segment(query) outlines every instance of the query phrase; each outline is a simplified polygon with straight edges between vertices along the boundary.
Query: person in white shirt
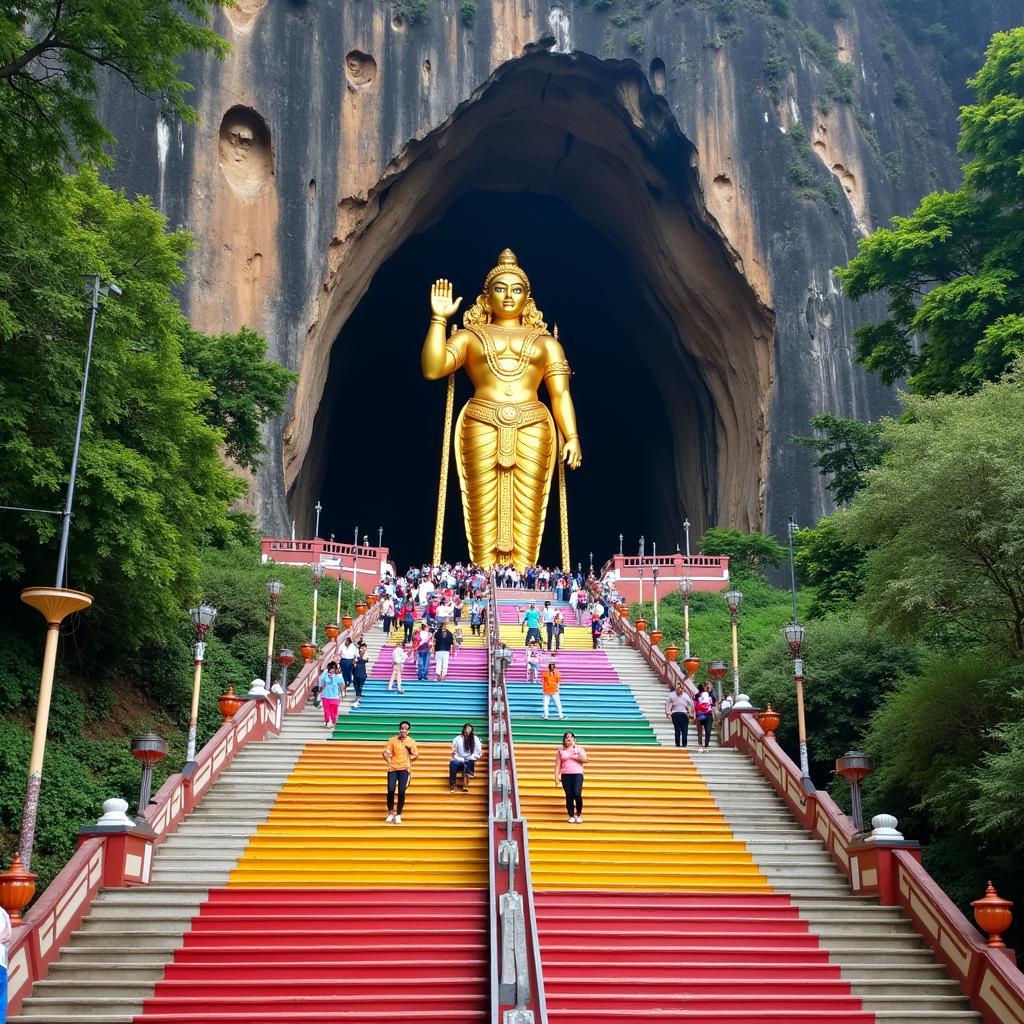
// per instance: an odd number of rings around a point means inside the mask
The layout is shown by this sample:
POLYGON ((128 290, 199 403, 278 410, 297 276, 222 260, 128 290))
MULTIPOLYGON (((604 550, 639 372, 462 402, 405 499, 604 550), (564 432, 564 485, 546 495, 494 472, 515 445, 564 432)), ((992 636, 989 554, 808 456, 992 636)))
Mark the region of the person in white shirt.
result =
POLYGON ((341 700, 345 699, 348 687, 352 682, 352 667, 355 659, 358 655, 358 648, 349 635, 341 645, 338 652, 338 659, 343 681, 341 692, 341 700))
POLYGON ((402 685, 402 672, 409 655, 407 648, 408 645, 396 645, 392 655, 392 668, 390 677, 386 689, 390 691, 395 688, 396 684, 398 693, 404 693, 402 685))
POLYGON ((461 734, 452 740, 449 773, 450 792, 455 792, 457 774, 461 771, 463 775, 462 790, 468 792, 470 779, 475 775, 475 762, 482 756, 482 747, 480 741, 476 737, 471 723, 466 723, 463 727, 461 734))

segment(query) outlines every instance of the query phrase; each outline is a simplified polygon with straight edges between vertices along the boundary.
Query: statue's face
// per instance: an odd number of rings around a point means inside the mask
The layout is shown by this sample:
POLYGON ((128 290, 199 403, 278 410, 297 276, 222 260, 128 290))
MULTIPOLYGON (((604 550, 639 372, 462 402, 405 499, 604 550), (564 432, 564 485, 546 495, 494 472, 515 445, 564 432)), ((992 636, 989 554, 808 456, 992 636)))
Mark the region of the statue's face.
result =
POLYGON ((528 298, 528 291, 526 285, 517 275, 509 273, 503 273, 493 279, 488 290, 488 299, 493 313, 503 317, 521 316, 528 298))

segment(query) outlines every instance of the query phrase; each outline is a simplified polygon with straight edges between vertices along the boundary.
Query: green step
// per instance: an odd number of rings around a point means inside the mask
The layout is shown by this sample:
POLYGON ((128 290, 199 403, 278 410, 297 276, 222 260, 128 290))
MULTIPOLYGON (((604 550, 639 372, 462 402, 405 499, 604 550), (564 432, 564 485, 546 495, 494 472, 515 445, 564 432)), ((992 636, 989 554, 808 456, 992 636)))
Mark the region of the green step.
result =
POLYGON ((572 731, 581 745, 598 743, 636 745, 657 745, 658 741, 647 719, 629 718, 591 718, 567 716, 564 720, 553 717, 547 720, 534 718, 515 717, 511 720, 513 743, 552 743, 560 745, 564 731, 572 731))
POLYGON ((459 734, 467 721, 472 724, 478 737, 486 744, 487 730, 487 721, 477 715, 428 715, 412 713, 366 714, 360 712, 341 717, 330 738, 334 740, 355 741, 384 741, 397 734, 399 722, 404 718, 411 723, 411 737, 418 742, 449 742, 459 734))

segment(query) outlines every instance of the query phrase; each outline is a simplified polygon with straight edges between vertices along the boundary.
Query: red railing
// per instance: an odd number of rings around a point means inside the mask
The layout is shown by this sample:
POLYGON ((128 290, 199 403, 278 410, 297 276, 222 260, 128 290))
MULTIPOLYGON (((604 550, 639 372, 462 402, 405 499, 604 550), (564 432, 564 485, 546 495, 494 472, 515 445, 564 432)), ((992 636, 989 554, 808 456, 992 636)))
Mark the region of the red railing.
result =
MULTIPOLYGON (((8 942, 8 1015, 14 1016, 36 982, 45 978, 49 967, 84 918, 101 888, 148 884, 154 846, 168 837, 186 815, 199 805, 221 773, 245 745, 281 731, 280 704, 274 699, 247 700, 229 722, 224 723, 197 755, 194 770, 187 776, 178 772, 167 779, 143 814, 153 830, 153 836, 141 836, 130 831, 86 838, 68 862, 32 906, 8 942)), ((285 693, 285 713, 300 711, 320 670, 320 661, 332 655, 333 644, 323 649, 320 658, 303 667, 285 693)), ((359 637, 380 616, 378 604, 354 622, 352 628, 339 636, 336 645, 349 635, 359 637)))
MULTIPOLYGON (((1012 952, 990 947, 920 863, 920 851, 916 843, 875 844, 861 841, 852 822, 825 791, 805 792, 799 769, 773 737, 766 736, 755 715, 738 711, 726 714, 721 723, 722 744, 744 750, 779 795, 800 824, 817 836, 850 882, 852 892, 877 896, 883 904, 900 906, 939 959, 944 964, 986 1024, 1024 1024, 1024 975, 1015 965, 1012 952)), ((613 624, 640 653, 662 681, 672 685, 683 676, 681 668, 650 642, 649 636, 612 611, 613 624)))
POLYGON ((298 540, 264 537, 261 542, 263 563, 269 561, 297 566, 317 564, 323 564, 327 575, 342 576, 351 582, 354 567, 357 586, 369 594, 384 574, 385 566, 394 576, 394 568, 389 559, 389 548, 383 547, 344 544, 320 539, 298 540))
POLYGON ((626 602, 634 602, 640 599, 641 591, 645 600, 651 600, 653 596, 653 569, 657 567, 659 595, 664 596, 677 591, 680 581, 684 578, 691 579, 694 591, 722 591, 729 585, 729 556, 684 555, 675 553, 661 556, 637 556, 615 555, 604 564, 601 575, 611 571, 615 572, 617 577, 616 589, 626 602), (642 587, 640 572, 643 567, 642 587))

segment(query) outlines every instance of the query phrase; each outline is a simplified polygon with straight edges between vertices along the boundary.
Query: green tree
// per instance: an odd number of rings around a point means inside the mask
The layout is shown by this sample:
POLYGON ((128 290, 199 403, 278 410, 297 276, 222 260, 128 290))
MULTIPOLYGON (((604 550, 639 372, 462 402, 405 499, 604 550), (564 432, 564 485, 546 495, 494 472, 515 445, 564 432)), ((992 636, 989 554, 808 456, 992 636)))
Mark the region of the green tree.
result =
POLYGON ((119 0, 115 3, 59 0, 7 0, 0 7, 0 203, 17 184, 23 192, 58 183, 65 167, 102 162, 113 137, 95 114, 94 103, 102 77, 119 77, 134 89, 161 102, 166 113, 186 121, 196 121, 196 111, 185 102, 190 86, 179 78, 181 56, 194 51, 223 57, 230 47, 209 25, 222 0, 119 0))
POLYGON ((847 543, 837 515, 821 519, 814 528, 797 531, 794 537, 795 561, 801 582, 809 585, 813 590, 814 596, 809 608, 809 615, 814 618, 856 601, 863 591, 866 553, 862 547, 847 543))
POLYGON ((837 505, 846 505, 863 484, 865 472, 880 463, 886 447, 881 439, 881 425, 877 422, 867 422, 838 418, 831 414, 823 414, 811 418, 809 424, 819 435, 814 437, 793 435, 791 441, 820 453, 814 465, 823 476, 830 477, 827 487, 837 505))
MULTIPOLYGON (((935 656, 898 683, 872 719, 865 746, 874 759, 874 771, 865 784, 866 814, 889 812, 900 818, 900 829, 907 837, 922 840, 924 864, 962 909, 983 893, 986 880, 992 877, 1000 891, 1016 901, 1024 892, 1019 866, 1024 853, 1024 839, 1017 821, 994 802, 1014 776, 996 779, 994 771, 1014 770, 1020 726, 1005 724, 1019 722, 1022 704, 1016 694, 1024 685, 1024 668, 1018 660, 1001 660, 975 654, 959 657, 935 656)), ((1014 793, 1010 802, 1019 809, 1019 796, 1014 793)))
POLYGON ((1024 27, 993 36, 982 68, 970 82, 979 102, 962 109, 960 151, 971 158, 964 168, 964 183, 957 191, 928 194, 909 218, 894 217, 891 228, 880 229, 859 243, 858 254, 840 274, 846 292, 854 299, 882 292, 888 295, 888 319, 857 329, 857 358, 889 384, 908 374, 909 388, 924 395, 973 390, 981 381, 996 379, 1024 348, 1024 206, 1021 201, 1024 170, 1024 27))
MULTIPOLYGON (((120 284, 123 296, 105 301, 98 317, 77 484, 69 563, 71 582, 98 597, 87 620, 119 645, 142 634, 125 626, 146 609, 146 629, 157 636, 197 592, 200 545, 211 538, 228 538, 238 527, 229 509, 246 491, 246 482, 229 471, 220 455, 226 433, 204 420, 203 410, 212 400, 212 389, 186 368, 181 359, 183 342, 196 339, 171 292, 183 279, 181 265, 192 245, 187 232, 166 232, 164 219, 145 198, 133 201, 103 185, 93 171, 85 170, 32 203, 16 201, 0 211, 0 350, 5 371, 0 379, 0 504, 49 509, 62 506, 71 452, 90 309, 80 275, 86 268, 120 284)), ((0 577, 48 581, 53 571, 58 521, 55 517, 5 514, 0 542, 0 577)), ((272 374, 280 385, 284 371, 272 374)))
MULTIPOLYGON (((803 654, 805 670, 805 706, 812 777, 817 784, 824 785, 836 757, 862 743, 869 719, 900 678, 913 669, 916 661, 914 651, 878 630, 870 630, 860 614, 846 610, 808 622, 803 654)), ((778 738, 798 764, 798 740, 794 672, 781 631, 777 631, 774 642, 757 650, 743 666, 745 686, 758 707, 769 701, 782 717, 778 738)))
POLYGON ((926 637, 957 649, 980 647, 1019 656, 1024 654, 1024 477, 1020 454, 1024 449, 1024 369, 1019 365, 1000 382, 986 384, 972 396, 907 397, 904 419, 884 423, 883 438, 891 447, 883 464, 869 473, 867 484, 840 518, 846 542, 868 548, 863 607, 870 622, 884 625, 904 637, 926 637))
POLYGON ((287 390, 298 377, 278 363, 266 360, 266 342, 260 335, 245 326, 239 331, 209 337, 190 330, 183 339, 183 359, 198 377, 210 386, 211 394, 200 402, 200 408, 207 422, 223 431, 226 453, 239 465, 250 470, 257 470, 264 449, 260 431, 262 424, 283 412, 287 390))
POLYGON ((701 540, 701 553, 707 555, 727 555, 731 558, 730 567, 732 572, 752 572, 760 576, 766 566, 779 566, 787 556, 787 551, 773 538, 758 532, 744 533, 738 529, 720 528, 707 529, 701 540))

